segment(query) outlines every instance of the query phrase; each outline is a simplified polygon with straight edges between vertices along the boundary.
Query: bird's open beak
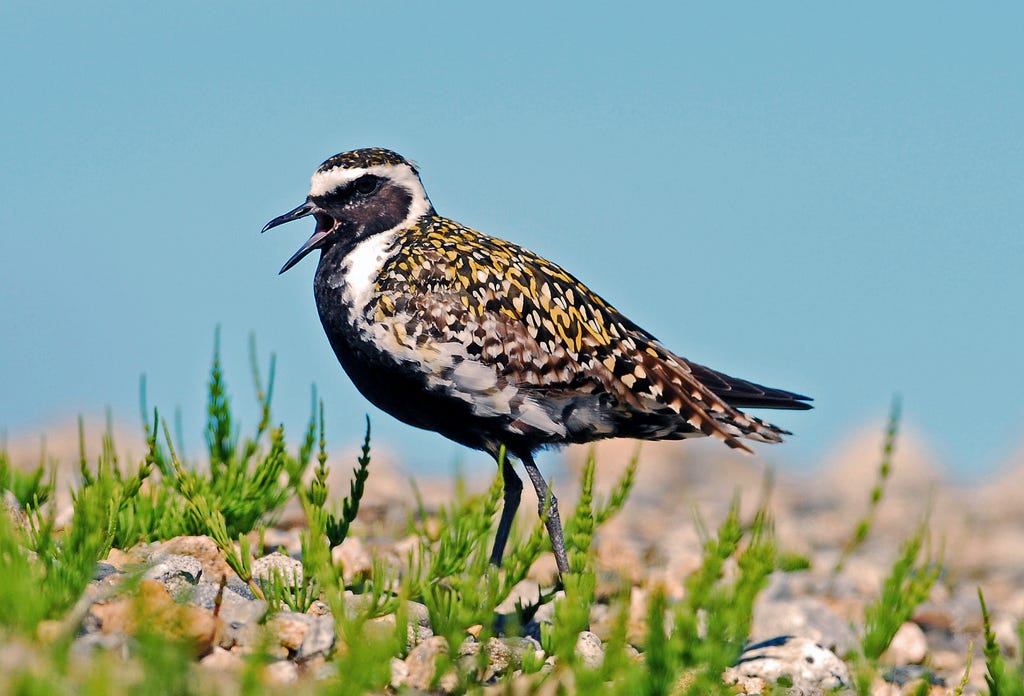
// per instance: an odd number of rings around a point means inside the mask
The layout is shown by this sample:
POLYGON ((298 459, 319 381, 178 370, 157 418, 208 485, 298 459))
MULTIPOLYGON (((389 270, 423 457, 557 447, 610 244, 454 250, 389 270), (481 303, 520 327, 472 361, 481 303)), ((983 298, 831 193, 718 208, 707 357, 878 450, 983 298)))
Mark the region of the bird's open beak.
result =
MULTIPOLYGON (((334 228, 321 225, 320 219, 314 233, 290 259, 284 265, 278 274, 282 274, 298 263, 302 258, 312 251, 320 247, 334 228)), ((308 201, 286 213, 273 219, 264 226, 262 233, 278 226, 313 214, 317 208, 312 202, 308 201)))

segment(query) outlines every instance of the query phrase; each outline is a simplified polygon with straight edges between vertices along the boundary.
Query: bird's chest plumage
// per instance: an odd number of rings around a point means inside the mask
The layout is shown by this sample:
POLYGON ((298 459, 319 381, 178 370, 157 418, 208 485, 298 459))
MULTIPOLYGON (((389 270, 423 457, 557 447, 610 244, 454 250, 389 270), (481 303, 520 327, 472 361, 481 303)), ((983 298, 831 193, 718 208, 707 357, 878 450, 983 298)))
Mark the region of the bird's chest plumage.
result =
POLYGON ((499 287, 474 274, 475 283, 465 282, 472 253, 452 247, 446 239, 408 231, 404 234, 369 239, 349 249, 334 247, 324 252, 315 278, 315 293, 321 320, 338 359, 359 390, 375 405, 414 425, 438 431, 467 445, 488 450, 509 439, 504 427, 517 421, 521 428, 563 435, 565 429, 522 393, 518 385, 508 378, 500 362, 487 359, 494 346, 500 346, 503 332, 497 322, 470 308, 487 305, 482 293, 493 296, 499 287))
POLYGON ((337 339, 336 351, 356 353, 358 358, 397 367, 414 367, 429 380, 441 376, 469 355, 473 340, 468 322, 469 307, 476 299, 460 281, 457 255, 445 255, 441 250, 423 242, 424 235, 415 229, 376 235, 347 248, 335 246, 324 253, 317 271, 314 286, 318 309, 327 334, 337 339))
POLYGON ((314 293, 317 307, 324 329, 339 360, 360 389, 372 372, 387 364, 396 362, 381 343, 380 334, 389 328, 372 322, 370 308, 380 302, 380 292, 376 285, 383 266, 396 252, 394 235, 377 235, 349 247, 337 245, 326 250, 322 255, 314 280, 314 293))
MULTIPOLYGON (((473 403, 453 396, 456 380, 468 378, 492 387, 498 380, 493 370, 474 370, 464 362, 465 348, 459 340, 444 340, 437 328, 447 320, 411 312, 409 306, 425 292, 413 273, 409 278, 387 271, 401 265, 394 262, 406 252, 396 235, 378 235, 347 249, 335 245, 323 254, 314 281, 314 291, 319 315, 335 354, 359 391, 378 407, 413 425, 439 431, 470 446, 486 448, 486 444, 459 433, 473 411, 473 403)), ((502 396, 499 389, 496 398, 508 412, 508 396, 502 396)))

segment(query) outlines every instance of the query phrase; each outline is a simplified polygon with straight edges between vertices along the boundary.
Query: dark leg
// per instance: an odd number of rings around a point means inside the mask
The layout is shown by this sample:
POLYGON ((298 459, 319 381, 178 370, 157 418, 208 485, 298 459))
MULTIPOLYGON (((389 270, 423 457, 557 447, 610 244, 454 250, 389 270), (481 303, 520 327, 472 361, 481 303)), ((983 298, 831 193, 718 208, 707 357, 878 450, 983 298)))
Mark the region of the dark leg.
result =
POLYGON ((546 527, 548 531, 560 576, 569 573, 569 566, 562 527, 558 510, 557 500, 553 492, 551 492, 533 460, 532 455, 528 454, 522 457, 522 462, 534 486, 538 499, 538 511, 542 518, 546 518, 546 527), (548 504, 545 514, 545 500, 548 504))
POLYGON ((513 468, 510 458, 506 455, 503 462, 504 502, 492 552, 490 559, 490 563, 495 566, 501 566, 503 555, 514 518, 520 502, 523 487, 520 479, 513 468))

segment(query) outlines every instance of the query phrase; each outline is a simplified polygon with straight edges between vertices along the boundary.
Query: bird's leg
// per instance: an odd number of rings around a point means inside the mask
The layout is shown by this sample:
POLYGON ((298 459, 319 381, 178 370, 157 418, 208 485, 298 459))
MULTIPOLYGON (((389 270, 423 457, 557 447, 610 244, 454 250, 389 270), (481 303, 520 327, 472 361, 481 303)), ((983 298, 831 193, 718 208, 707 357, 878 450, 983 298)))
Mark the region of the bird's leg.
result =
POLYGON ((531 455, 522 456, 522 463, 534 486, 538 499, 538 512, 544 520, 548 531, 560 576, 569 573, 569 567, 563 531, 559 514, 557 498, 548 486, 533 460, 531 455), (547 502, 547 508, 545 511, 545 502, 547 502))
POLYGON ((504 503, 490 559, 490 563, 495 566, 501 566, 504 551, 515 515, 520 503, 523 486, 521 480, 515 472, 510 458, 506 455, 502 458, 502 471, 504 486, 504 503))

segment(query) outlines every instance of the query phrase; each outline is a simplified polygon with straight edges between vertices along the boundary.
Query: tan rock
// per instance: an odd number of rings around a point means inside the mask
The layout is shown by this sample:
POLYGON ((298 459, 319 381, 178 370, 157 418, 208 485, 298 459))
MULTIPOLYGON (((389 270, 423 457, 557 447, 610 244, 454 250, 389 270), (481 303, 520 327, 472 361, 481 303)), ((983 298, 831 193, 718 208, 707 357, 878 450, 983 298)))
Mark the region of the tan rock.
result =
POLYGON ((221 578, 233 574, 226 562, 223 555, 213 539, 207 536, 180 536, 171 539, 151 549, 148 555, 150 557, 159 553, 164 553, 188 555, 194 557, 201 562, 203 575, 206 580, 213 582, 219 582, 221 578))
POLYGON ((264 681, 271 686, 281 686, 297 682, 299 678, 298 668, 293 662, 286 660, 272 662, 264 667, 263 672, 264 681))
POLYGON ((105 562, 124 572, 127 566, 135 562, 130 554, 116 548, 112 548, 108 553, 105 562))
POLYGON ((272 617, 267 623, 267 628, 277 639, 279 643, 293 653, 299 650, 310 626, 309 621, 301 618, 306 616, 290 612, 280 612, 272 617))
POLYGON ((342 543, 332 549, 332 559, 335 565, 341 565, 343 577, 348 584, 358 577, 368 577, 372 574, 373 566, 372 557, 358 537, 349 535, 342 543))
POLYGON ((229 650, 226 650, 220 647, 214 647, 210 653, 200 660, 199 664, 201 668, 210 670, 218 673, 239 671, 244 667, 245 663, 244 659, 239 655, 229 650))
POLYGON ((434 685, 438 658, 443 654, 448 654, 450 648, 445 638, 441 636, 433 636, 421 642, 410 652, 405 661, 408 673, 405 682, 407 686, 425 691, 429 691, 434 685))
POLYGON ((206 655, 211 651, 219 623, 211 611, 190 605, 177 605, 162 583, 144 579, 140 584, 138 596, 122 597, 109 602, 93 605, 89 611, 98 622, 102 632, 107 634, 118 633, 134 636, 143 628, 191 644, 197 655, 206 655))
POLYGON ((924 660, 928 651, 927 639, 925 633, 918 624, 908 621, 900 626, 885 652, 881 657, 881 662, 886 664, 901 665, 921 664, 924 660))
POLYGON ((379 641, 386 640, 394 636, 397 628, 397 617, 394 613, 368 619, 363 626, 363 634, 366 639, 370 641, 379 641))
POLYGON ((306 612, 308 614, 312 616, 324 616, 330 614, 331 612, 329 605, 325 602, 319 599, 312 602, 306 612))

